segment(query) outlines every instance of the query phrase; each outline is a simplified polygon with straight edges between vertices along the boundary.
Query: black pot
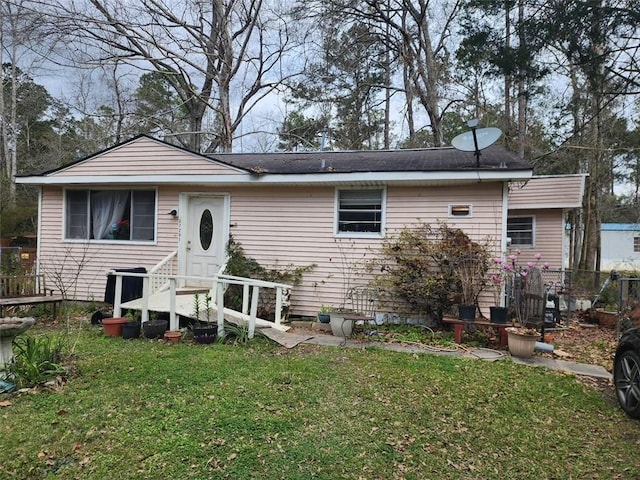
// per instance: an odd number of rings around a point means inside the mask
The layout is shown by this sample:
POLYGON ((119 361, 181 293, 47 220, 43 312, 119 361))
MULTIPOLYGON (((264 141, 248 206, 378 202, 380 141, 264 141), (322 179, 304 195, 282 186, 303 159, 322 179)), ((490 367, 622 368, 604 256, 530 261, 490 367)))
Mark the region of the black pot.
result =
POLYGON ((130 321, 123 324, 122 333, 122 339, 134 339, 140 337, 141 327, 140 322, 136 321, 130 321))
POLYGON ((212 343, 216 340, 217 336, 217 326, 201 326, 199 327, 193 327, 192 330, 195 343, 208 344, 212 343))
POLYGON ((167 330, 168 328, 168 320, 151 320, 153 321, 148 321, 143 324, 143 330, 145 338, 151 339, 162 338, 167 330))
POLYGON ((476 317, 476 311, 477 305, 458 304, 459 319, 461 320, 470 321, 474 321, 476 317))
POLYGON ((317 316, 319 322, 322 323, 330 323, 330 314, 328 313, 318 313, 317 316))
POLYGON ((507 323, 508 319, 508 308, 506 307, 490 306, 490 321, 493 323, 507 323))

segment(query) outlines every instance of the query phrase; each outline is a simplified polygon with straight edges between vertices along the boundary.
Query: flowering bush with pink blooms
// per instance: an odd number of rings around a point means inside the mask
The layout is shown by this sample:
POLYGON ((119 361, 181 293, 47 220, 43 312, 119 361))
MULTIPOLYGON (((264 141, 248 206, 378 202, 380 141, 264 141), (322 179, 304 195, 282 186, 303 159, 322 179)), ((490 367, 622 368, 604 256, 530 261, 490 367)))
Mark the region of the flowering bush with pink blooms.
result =
POLYGON ((540 269, 545 270, 549 270, 549 264, 545 262, 539 267, 542 255, 537 253, 534 261, 529 261, 525 264, 518 263, 518 258, 522 251, 518 250, 508 258, 513 271, 514 289, 517 293, 515 296, 515 305, 516 315, 522 328, 528 324, 529 317, 536 313, 539 303, 536 303, 534 296, 542 296, 544 301, 544 292, 537 289, 543 289, 542 280, 540 273, 540 269), (536 278, 533 274, 538 273, 536 278))
MULTIPOLYGON (((493 289, 495 305, 499 306, 504 287, 509 282, 510 285, 518 285, 522 294, 527 293, 528 282, 527 281, 528 277, 538 268, 545 270, 549 269, 549 265, 546 261, 540 266, 542 255, 539 253, 536 254, 533 261, 529 261, 525 263, 520 263, 519 258, 521 254, 521 250, 516 250, 513 254, 509 255, 506 260, 498 257, 493 259, 494 269, 489 278, 489 282, 493 289)), ((516 312, 521 324, 526 323, 525 312, 516 304, 516 312)))

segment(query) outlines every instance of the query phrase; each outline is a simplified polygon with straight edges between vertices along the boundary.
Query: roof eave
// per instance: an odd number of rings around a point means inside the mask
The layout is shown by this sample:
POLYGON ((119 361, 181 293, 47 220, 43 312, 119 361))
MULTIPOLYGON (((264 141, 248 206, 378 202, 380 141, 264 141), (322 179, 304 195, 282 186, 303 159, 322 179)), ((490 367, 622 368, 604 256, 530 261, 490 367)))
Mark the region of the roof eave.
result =
POLYGON ((193 184, 226 185, 293 185, 366 183, 383 185, 396 184, 463 183, 471 183, 491 181, 523 181, 532 177, 532 169, 514 170, 500 170, 443 171, 433 172, 375 172, 292 174, 270 174, 254 175, 250 174, 230 175, 156 175, 70 176, 29 176, 16 178, 17 183, 27 185, 56 185, 60 186, 88 184, 97 185, 121 185, 125 184, 166 185, 193 184))

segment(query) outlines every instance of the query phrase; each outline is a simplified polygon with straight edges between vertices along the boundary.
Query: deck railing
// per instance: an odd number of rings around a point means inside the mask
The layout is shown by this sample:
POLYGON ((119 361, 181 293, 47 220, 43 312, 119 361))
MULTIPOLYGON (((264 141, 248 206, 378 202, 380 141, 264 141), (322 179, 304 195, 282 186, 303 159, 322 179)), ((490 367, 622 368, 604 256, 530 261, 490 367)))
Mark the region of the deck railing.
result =
MULTIPOLYGON (((276 296, 275 317, 275 325, 281 325, 283 308, 288 306, 289 295, 293 286, 289 285, 229 275, 219 274, 209 278, 168 274, 161 274, 168 285, 170 300, 169 310, 170 317, 169 326, 170 330, 178 330, 178 319, 176 313, 176 297, 178 290, 178 283, 185 284, 191 281, 199 284, 210 282, 211 287, 209 292, 217 309, 217 318, 218 332, 219 336, 224 336, 224 293, 226 286, 233 284, 243 286, 242 314, 248 315, 248 334, 250 339, 254 337, 259 295, 262 288, 275 289, 276 296)), ((121 305, 122 281, 124 277, 135 277, 143 279, 141 319, 143 323, 149 320, 149 299, 153 292, 151 287, 152 279, 158 273, 139 273, 121 272, 113 270, 107 273, 115 276, 115 288, 113 317, 121 316, 121 305)))
POLYGON ((177 251, 173 251, 162 260, 159 263, 149 270, 151 294, 164 290, 169 289, 169 277, 175 273, 177 255, 177 251))

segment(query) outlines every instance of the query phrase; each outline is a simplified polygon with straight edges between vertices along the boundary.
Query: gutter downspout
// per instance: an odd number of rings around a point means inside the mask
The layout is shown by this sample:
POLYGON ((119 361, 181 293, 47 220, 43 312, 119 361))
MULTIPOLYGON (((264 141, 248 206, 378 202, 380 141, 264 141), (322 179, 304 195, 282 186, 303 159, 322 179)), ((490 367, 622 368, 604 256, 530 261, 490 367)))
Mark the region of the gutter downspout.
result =
MULTIPOLYGON (((500 251, 501 258, 505 261, 506 257, 508 244, 507 243, 507 230, 508 208, 509 181, 503 182, 502 205, 502 220, 500 251)), ((505 287, 503 284, 501 295, 501 303, 504 303, 505 295, 505 287)), ((505 306, 504 304, 499 306, 505 306)))
MULTIPOLYGON (((42 218, 42 199, 43 195, 42 193, 43 187, 39 185, 38 190, 38 216, 36 236, 37 240, 36 249, 36 274, 42 273, 40 268, 41 248, 41 242, 42 224, 41 226, 42 218)), ((63 226, 67 223, 63 221, 63 226)))

